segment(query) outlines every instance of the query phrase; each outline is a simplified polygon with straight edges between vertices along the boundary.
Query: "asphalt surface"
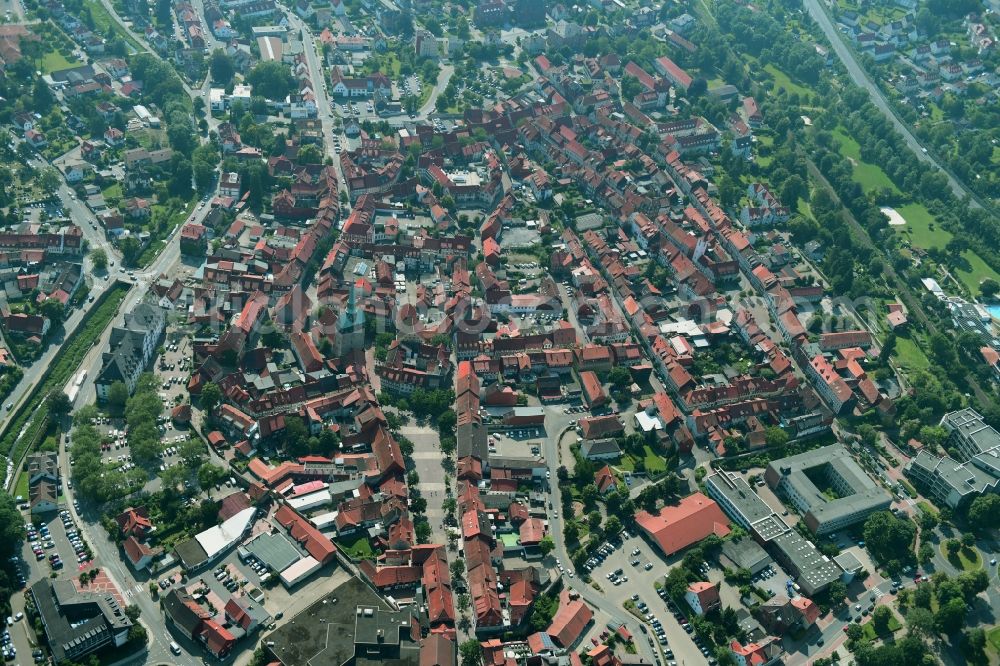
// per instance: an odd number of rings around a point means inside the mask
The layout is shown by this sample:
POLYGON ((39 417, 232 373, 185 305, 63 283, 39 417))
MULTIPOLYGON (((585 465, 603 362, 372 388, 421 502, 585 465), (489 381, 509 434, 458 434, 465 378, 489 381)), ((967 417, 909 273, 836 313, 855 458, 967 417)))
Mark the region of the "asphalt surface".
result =
MULTIPOLYGON (((545 426, 546 436, 542 438, 542 453, 547 463, 551 477, 548 489, 548 494, 552 509, 548 509, 549 531, 555 543, 555 549, 548 559, 558 558, 567 568, 567 573, 563 574, 563 582, 569 588, 579 593, 584 600, 593 607, 614 620, 623 622, 634 637, 638 654, 652 664, 658 655, 649 645, 639 627, 640 621, 604 593, 599 593, 578 577, 569 578, 568 572, 572 569, 570 554, 566 547, 563 532, 564 527, 561 512, 561 503, 556 483, 557 471, 561 463, 558 443, 561 439, 561 434, 569 425, 570 420, 580 418, 579 414, 562 414, 564 405, 560 403, 546 408, 545 426)), ((678 658, 682 658, 671 639, 670 644, 678 658)), ((628 566, 625 557, 621 557, 622 566, 628 566)), ((686 663, 701 663, 697 660, 691 661, 685 658, 686 663)), ((696 656, 702 658, 700 652, 696 656)))
POLYGON ((821 28, 837 55, 844 65, 853 81, 868 92, 872 102, 890 121, 902 136, 917 158, 940 169, 946 175, 949 186, 957 198, 971 197, 971 205, 981 208, 973 193, 966 188, 946 169, 930 155, 905 124, 898 119, 882 92, 856 60, 853 53, 844 41, 843 36, 818 0, 803 0, 805 6, 813 18, 821 28))

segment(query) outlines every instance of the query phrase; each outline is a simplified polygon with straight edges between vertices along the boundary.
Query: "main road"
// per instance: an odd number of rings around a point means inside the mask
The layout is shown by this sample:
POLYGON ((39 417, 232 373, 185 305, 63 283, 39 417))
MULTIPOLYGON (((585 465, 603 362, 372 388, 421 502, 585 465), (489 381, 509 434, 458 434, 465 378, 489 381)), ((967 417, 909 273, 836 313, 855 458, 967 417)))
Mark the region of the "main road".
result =
POLYGON ((845 42, 842 35, 819 0, 803 0, 805 7, 823 31, 854 82, 868 92, 874 105, 888 118, 902 136, 917 158, 940 169, 945 175, 949 185, 956 197, 961 199, 967 196, 971 198, 971 205, 982 208, 977 196, 956 179, 947 169, 928 153, 926 149, 913 134, 907 125, 898 118, 880 89, 872 80, 856 59, 853 52, 845 42))

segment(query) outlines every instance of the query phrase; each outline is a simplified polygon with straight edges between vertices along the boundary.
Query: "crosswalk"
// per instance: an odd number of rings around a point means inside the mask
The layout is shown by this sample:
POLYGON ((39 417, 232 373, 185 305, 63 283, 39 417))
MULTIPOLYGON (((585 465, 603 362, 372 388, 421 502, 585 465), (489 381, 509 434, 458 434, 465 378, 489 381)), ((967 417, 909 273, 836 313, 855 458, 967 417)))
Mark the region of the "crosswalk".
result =
POLYGON ((134 594, 138 594, 143 590, 143 586, 140 584, 136 584, 136 585, 125 590, 125 594, 126 598, 131 598, 134 594))

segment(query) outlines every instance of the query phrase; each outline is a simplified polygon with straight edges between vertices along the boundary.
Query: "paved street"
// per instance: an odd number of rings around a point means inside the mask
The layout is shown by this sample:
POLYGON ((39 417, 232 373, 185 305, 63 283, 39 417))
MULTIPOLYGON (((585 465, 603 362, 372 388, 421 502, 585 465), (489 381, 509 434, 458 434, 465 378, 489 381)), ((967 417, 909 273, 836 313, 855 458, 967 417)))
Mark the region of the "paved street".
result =
POLYGON ((414 451, 411 457, 420 480, 418 486, 422 496, 427 502, 426 516, 432 529, 431 543, 447 544, 448 540, 443 521, 445 514, 443 503, 446 497, 445 488, 446 473, 442 465, 443 454, 441 453, 438 433, 429 425, 419 425, 412 417, 409 422, 400 428, 400 434, 414 443, 414 451))

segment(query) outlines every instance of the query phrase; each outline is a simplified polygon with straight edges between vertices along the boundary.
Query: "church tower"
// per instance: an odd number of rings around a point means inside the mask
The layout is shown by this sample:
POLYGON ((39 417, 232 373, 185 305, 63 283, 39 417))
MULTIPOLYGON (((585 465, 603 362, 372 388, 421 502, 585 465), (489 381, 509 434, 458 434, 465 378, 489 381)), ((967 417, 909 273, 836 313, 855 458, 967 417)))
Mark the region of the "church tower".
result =
POLYGON ((356 303, 356 288, 353 282, 349 289, 347 308, 340 315, 337 322, 337 331, 334 348, 337 358, 342 357, 355 350, 363 350, 365 345, 365 326, 363 310, 358 310, 356 303))

